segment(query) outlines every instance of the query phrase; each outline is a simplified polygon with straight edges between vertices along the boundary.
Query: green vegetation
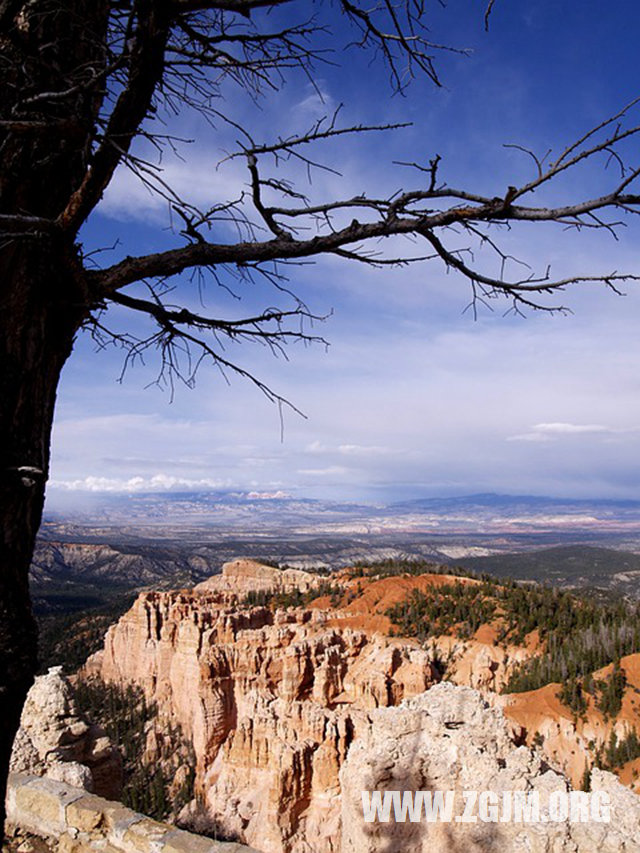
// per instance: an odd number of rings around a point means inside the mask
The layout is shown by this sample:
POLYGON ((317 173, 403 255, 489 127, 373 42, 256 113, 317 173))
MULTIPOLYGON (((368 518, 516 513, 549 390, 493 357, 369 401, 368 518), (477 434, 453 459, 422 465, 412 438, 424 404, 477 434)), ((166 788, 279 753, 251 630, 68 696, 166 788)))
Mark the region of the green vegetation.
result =
POLYGON ((344 590, 339 586, 328 581, 321 581, 317 586, 305 592, 295 589, 285 592, 271 590, 251 591, 239 602, 239 607, 244 608, 261 606, 276 609, 298 608, 307 606, 313 601, 325 596, 330 596, 332 608, 338 606, 344 594, 344 590))
MULTIPOLYGON (((610 679, 595 684, 591 683, 591 673, 624 656, 640 651, 640 605, 623 600, 585 594, 575 594, 550 586, 524 583, 483 575, 479 577, 467 570, 459 570, 458 574, 474 579, 476 583, 456 582, 420 591, 414 589, 405 600, 388 609, 387 614, 394 624, 396 634, 424 639, 441 634, 452 634, 464 639, 472 635, 482 624, 493 622, 497 629, 497 641, 504 644, 522 644, 528 635, 537 630, 543 649, 541 654, 516 666, 503 692, 522 692, 539 688, 551 682, 561 682, 560 699, 579 717, 585 712, 587 705, 586 693, 594 693, 597 704, 605 716, 614 718, 619 711, 626 681, 618 662, 610 679)), ((356 566, 356 576, 420 575, 426 573, 452 573, 451 569, 417 561, 388 560, 373 566, 356 566)))
POLYGON ((174 724, 162 732, 158 748, 159 753, 152 764, 144 761, 148 733, 157 721, 157 708, 155 703, 148 703, 141 688, 134 685, 121 686, 104 682, 96 677, 78 681, 75 686, 76 699, 80 710, 90 719, 103 727, 113 742, 118 745, 123 755, 125 779, 122 803, 133 809, 160 820, 176 814, 193 798, 193 790, 195 759, 192 746, 185 738, 179 726, 174 724), (187 771, 178 790, 171 789, 175 774, 181 765, 186 765, 187 771))
POLYGON ((640 738, 635 728, 631 728, 627 733, 623 739, 619 740, 615 731, 612 729, 606 746, 600 746, 595 752, 594 765, 602 769, 615 770, 621 767, 629 761, 633 760, 640 757, 640 738))
POLYGON ((576 718, 583 716, 587 710, 588 704, 582 682, 578 679, 574 678, 569 678, 562 686, 557 695, 561 702, 571 709, 576 718))
POLYGON ((604 680, 599 680, 594 682, 594 686, 598 692, 596 700, 596 705, 602 713, 605 719, 616 718, 621 708, 627 682, 625 673, 620 665, 620 661, 616 659, 611 674, 604 680))
POLYGON ((131 606, 135 598, 135 593, 127 592, 119 596, 94 600, 80 608, 68 606, 71 612, 39 612, 36 608, 36 615, 39 631, 39 647, 40 673, 46 672, 50 666, 63 665, 65 672, 70 673, 81 667, 89 656, 102 647, 105 634, 109 626, 115 623, 131 606))
MULTIPOLYGON (((572 600, 560 612, 544 636, 546 641, 544 653, 519 665, 513 672, 503 692, 521 692, 536 689, 551 682, 565 683, 569 680, 588 679, 585 687, 589 687, 588 678, 591 673, 626 655, 640 651, 640 631, 639 606, 624 601, 600 603, 590 599, 561 593, 572 600)), ((612 705, 607 698, 604 705, 615 708, 615 699, 612 705)), ((619 691, 619 684, 612 688, 614 695, 619 691)))
MULTIPOLYGON (((432 588, 423 592, 413 591, 408 598, 388 611, 390 617, 406 636, 417 636, 454 631, 460 636, 468 635, 485 622, 498 619, 498 642, 521 644, 529 633, 537 630, 541 640, 547 640, 552 646, 555 639, 569 637, 592 630, 595 623, 626 630, 616 632, 616 639, 606 643, 607 648, 617 646, 627 649, 634 639, 627 636, 626 629, 630 627, 636 609, 623 602, 604 604, 585 596, 579 596, 547 586, 518 583, 510 579, 501 580, 485 575, 478 577, 467 571, 467 576, 477 582, 472 584, 457 582, 432 588)), ((421 574, 433 568, 416 570, 411 574, 421 574)), ((600 665, 610 662, 616 655, 612 655, 600 665)), ((393 567, 389 574, 402 574, 393 567)), ((637 634, 640 642, 640 625, 637 634)))
MULTIPOLYGON (((484 576, 473 584, 457 582, 421 591, 413 590, 405 600, 386 611, 398 635, 415 637, 421 640, 440 634, 452 634, 462 639, 470 637, 483 624, 493 622, 498 628, 497 641, 507 644, 521 644, 531 632, 537 631, 544 648, 542 654, 517 665, 504 689, 505 692, 521 692, 536 689, 552 682, 561 682, 558 698, 579 718, 587 711, 587 693, 593 694, 598 707, 606 718, 615 718, 619 712, 627 680, 619 662, 621 656, 640 651, 640 607, 625 601, 600 600, 586 595, 577 595, 548 586, 521 584, 509 579, 504 581, 484 576), (590 673, 616 660, 610 678, 594 682, 590 673)), ((381 568, 376 566, 375 574, 404 574, 407 567, 413 575, 434 569, 423 564, 390 561, 381 568)))
MULTIPOLYGON (((462 567, 437 564, 420 559, 391 558, 373 562, 356 561, 350 572, 350 577, 372 577, 376 576, 383 577, 405 575, 419 576, 425 574, 443 574, 455 576, 478 578, 478 574, 462 567)), ((482 575, 483 578, 489 576, 482 575)))
POLYGON ((397 628, 397 635, 413 637, 423 640, 429 637, 454 632, 460 637, 469 637, 483 624, 492 620, 496 613, 496 602, 487 597, 487 589, 485 584, 464 585, 457 582, 453 584, 446 584, 425 592, 413 590, 407 599, 388 609, 386 613, 397 628))

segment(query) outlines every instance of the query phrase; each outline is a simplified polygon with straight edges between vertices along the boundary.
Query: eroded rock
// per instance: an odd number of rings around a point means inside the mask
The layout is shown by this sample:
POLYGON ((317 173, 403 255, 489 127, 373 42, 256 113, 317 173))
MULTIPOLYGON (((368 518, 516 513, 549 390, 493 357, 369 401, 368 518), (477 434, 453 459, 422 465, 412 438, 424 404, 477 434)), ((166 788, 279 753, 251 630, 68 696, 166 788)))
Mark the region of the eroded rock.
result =
POLYGON ((11 771, 45 776, 115 800, 120 796, 122 788, 122 760, 119 752, 110 742, 102 728, 87 721, 78 711, 70 684, 62 674, 61 667, 54 667, 45 675, 37 677, 26 699, 21 718, 21 725, 15 740, 11 760, 11 771))

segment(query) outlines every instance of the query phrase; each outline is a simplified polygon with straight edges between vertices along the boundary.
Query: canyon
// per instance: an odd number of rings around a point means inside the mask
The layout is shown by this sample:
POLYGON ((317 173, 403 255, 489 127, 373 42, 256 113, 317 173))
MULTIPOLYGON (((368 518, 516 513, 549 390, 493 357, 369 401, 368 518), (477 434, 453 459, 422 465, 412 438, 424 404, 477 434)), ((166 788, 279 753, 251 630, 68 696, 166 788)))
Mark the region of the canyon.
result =
MULTIPOLYGON (((411 595, 456 583, 471 586, 479 581, 436 573, 361 578, 342 571, 327 579, 307 572, 276 569, 247 559, 226 564, 222 572, 188 590, 142 592, 131 607, 107 633, 103 649, 88 659, 81 676, 120 684, 135 683, 160 710, 149 748, 177 723, 192 743, 196 760, 195 796, 179 817, 184 827, 240 841, 267 853, 380 853, 387 850, 640 850, 640 800, 611 773, 593 769, 591 788, 609 791, 616 814, 626 814, 605 832, 601 824, 536 826, 534 834, 521 826, 451 827, 398 824, 373 827, 364 824, 359 796, 363 786, 379 790, 437 788, 462 790, 467 787, 547 792, 577 786, 593 737, 604 743, 613 724, 592 713, 581 723, 556 699, 553 684, 527 694, 499 694, 514 666, 538 652, 538 637, 528 634, 520 644, 497 643, 494 625, 484 625, 464 640, 445 634, 425 643, 395 634, 387 611, 411 595), (282 605, 256 603, 256 594, 279 593, 282 605)), ((631 678, 626 711, 615 724, 622 734, 635 710, 631 678)))

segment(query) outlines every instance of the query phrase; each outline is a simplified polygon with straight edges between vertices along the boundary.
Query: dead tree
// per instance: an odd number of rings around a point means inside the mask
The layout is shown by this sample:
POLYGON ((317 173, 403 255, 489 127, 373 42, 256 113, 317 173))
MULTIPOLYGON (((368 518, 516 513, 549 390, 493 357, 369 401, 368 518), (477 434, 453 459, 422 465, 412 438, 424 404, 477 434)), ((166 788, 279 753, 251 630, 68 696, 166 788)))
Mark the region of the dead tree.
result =
MULTIPOLYGON (((259 342, 280 351, 291 340, 313 340, 312 313, 282 274, 282 266, 328 255, 376 266, 435 261, 469 279, 474 300, 507 297, 514 308, 550 307, 539 301, 568 286, 595 280, 613 288, 636 275, 608 270, 555 280, 548 269, 510 276, 515 267, 499 241, 502 228, 534 222, 555 222, 562 228, 615 228, 638 211, 639 197, 632 192, 639 167, 624 164, 625 142, 638 134, 631 105, 591 130, 554 157, 539 158, 531 151, 533 177, 521 186, 497 187, 493 198, 444 184, 439 173, 439 158, 409 165, 413 189, 401 189, 391 197, 365 196, 310 200, 290 181, 287 170, 296 162, 315 169, 311 146, 341 135, 364 133, 374 128, 342 126, 339 116, 328 117, 298 136, 276 131, 270 140, 255 139, 251 127, 237 127, 238 147, 230 156, 244 158, 247 179, 235 198, 202 209, 167 185, 154 164, 140 159, 135 142, 143 137, 158 146, 175 144, 169 134, 158 133, 157 115, 195 109, 216 124, 232 121, 224 111, 225 97, 235 86, 259 98, 263 91, 278 87, 290 69, 303 69, 311 78, 324 57, 317 46, 320 27, 326 40, 326 23, 304 18, 307 5, 289 0, 0 0, 0 515, 3 533, 0 555, 0 799, 5 786, 10 750, 24 698, 36 668, 36 633, 29 603, 28 570, 42 511, 49 464, 50 438, 58 380, 80 329, 90 327, 99 341, 117 341, 132 359, 149 349, 159 350, 161 379, 191 383, 202 360, 246 376, 279 403, 278 395, 225 354, 224 341, 259 342), (78 232, 95 210, 118 168, 125 167, 166 199, 181 225, 162 251, 100 266, 84 255, 78 232), (273 285, 277 306, 231 320, 194 312, 179 302, 167 284, 198 269, 212 284, 261 277, 273 285), (606 195, 543 207, 546 187, 564 174, 602 156, 618 166, 606 195), (111 303, 142 313, 155 322, 155 333, 144 339, 110 330, 106 310, 111 303), (494 275, 485 261, 477 267, 467 248, 478 241, 495 258, 494 275), (211 240, 220 219, 235 224, 238 239, 211 240), (406 251, 397 251, 401 236, 411 237, 406 251), (392 248, 388 255, 378 253, 386 237, 392 248)), ((393 87, 402 88, 412 75, 425 74, 438 84, 433 58, 441 48, 429 42, 423 2, 341 0, 326 9, 327 20, 351 27, 352 40, 386 64, 393 87)))

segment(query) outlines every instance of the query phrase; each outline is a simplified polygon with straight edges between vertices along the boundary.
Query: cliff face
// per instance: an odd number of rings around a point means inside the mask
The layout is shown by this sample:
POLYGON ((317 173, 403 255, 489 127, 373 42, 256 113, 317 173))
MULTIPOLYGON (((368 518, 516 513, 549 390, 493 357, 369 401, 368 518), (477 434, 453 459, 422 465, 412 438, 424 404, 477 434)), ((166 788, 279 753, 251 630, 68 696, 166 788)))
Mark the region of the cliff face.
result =
POLYGON ((129 587, 151 584, 159 585, 189 583, 202 576, 207 569, 206 561, 194 553, 175 553, 169 549, 158 548, 157 553, 149 552, 142 554, 134 549, 118 548, 100 544, 46 541, 38 540, 30 569, 30 577, 36 591, 46 593, 48 583, 64 581, 69 583, 100 584, 117 582, 129 587))
MULTIPOLYGON (((380 830, 363 823, 360 790, 458 789, 539 790, 543 793, 569 785, 565 777, 548 769, 539 753, 521 745, 525 729, 532 734, 531 721, 509 706, 509 722, 470 688, 441 683, 437 658, 451 653, 453 680, 483 689, 495 707, 511 701, 488 692, 498 688, 513 662, 531 653, 530 648, 497 648, 485 630, 463 643, 442 638, 428 651, 413 640, 387 636, 390 624, 384 610, 412 589, 445 583, 443 576, 392 577, 362 583, 336 577, 343 599, 334 610, 322 598, 298 609, 242 608, 237 601, 252 589, 309 590, 318 579, 297 570, 290 575, 246 561, 235 561, 220 575, 190 591, 143 593, 106 636, 104 650, 89 660, 85 669, 109 681, 136 682, 159 707, 165 720, 175 720, 193 743, 197 762, 196 799, 182 816, 192 828, 234 837, 267 853, 381 853, 494 849, 502 851, 590 851, 600 848, 603 836, 597 825, 581 846, 571 846, 573 828, 534 829, 518 836, 502 825, 491 830, 417 828, 413 823, 380 830)), ((594 785, 608 786, 628 812, 634 831, 640 832, 640 802, 609 775, 594 772, 594 785)), ((602 850, 640 850, 629 844, 602 850)))
POLYGON ((272 611, 265 607, 237 610, 225 603, 226 594, 205 591, 141 594, 130 611, 107 633, 104 651, 93 657, 85 668, 115 682, 135 681, 192 738, 197 760, 196 789, 204 796, 208 814, 190 815, 202 830, 208 821, 225 834, 232 834, 267 851, 333 851, 339 849, 339 770, 352 741, 367 722, 366 710, 398 704, 403 698, 423 692, 439 678, 429 654, 411 643, 330 623, 322 610, 272 611))

